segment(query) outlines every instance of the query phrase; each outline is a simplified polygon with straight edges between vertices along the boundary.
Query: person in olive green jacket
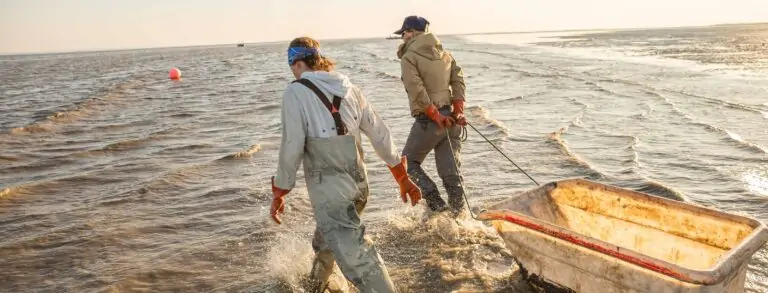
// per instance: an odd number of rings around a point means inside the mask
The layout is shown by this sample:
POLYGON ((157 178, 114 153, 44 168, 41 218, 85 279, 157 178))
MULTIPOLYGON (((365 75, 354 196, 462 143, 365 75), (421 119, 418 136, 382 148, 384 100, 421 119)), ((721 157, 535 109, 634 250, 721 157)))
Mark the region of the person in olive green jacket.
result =
POLYGON ((464 115, 465 86, 462 69, 450 53, 444 49, 436 36, 428 31, 429 22, 421 16, 407 16, 404 21, 401 29, 396 31, 404 41, 398 49, 397 56, 401 60, 402 80, 409 99, 410 113, 415 119, 403 150, 403 154, 408 160, 408 173, 420 188, 430 210, 440 212, 448 209, 445 202, 441 197, 435 182, 422 169, 421 164, 429 153, 434 149, 437 170, 448 196, 448 204, 456 216, 466 208, 462 199, 464 191, 461 183, 460 172, 456 168, 461 166, 460 157, 461 142, 459 138, 462 128, 466 123, 464 115), (450 133, 450 144, 446 132, 450 133))

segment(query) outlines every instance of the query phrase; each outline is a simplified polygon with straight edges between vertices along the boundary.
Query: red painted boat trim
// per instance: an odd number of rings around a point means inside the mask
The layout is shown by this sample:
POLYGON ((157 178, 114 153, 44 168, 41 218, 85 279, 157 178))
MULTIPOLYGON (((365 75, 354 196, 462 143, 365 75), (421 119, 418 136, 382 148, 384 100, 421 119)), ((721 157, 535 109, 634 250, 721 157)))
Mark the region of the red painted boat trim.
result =
POLYGON ((661 266, 649 261, 626 254, 618 250, 612 249, 596 243, 587 240, 581 239, 581 237, 566 233, 544 226, 530 222, 513 214, 502 214, 490 213, 486 215, 492 218, 499 219, 514 223, 546 234, 571 243, 603 253, 650 270, 656 272, 675 278, 679 280, 691 283, 700 283, 683 274, 667 267, 661 266))

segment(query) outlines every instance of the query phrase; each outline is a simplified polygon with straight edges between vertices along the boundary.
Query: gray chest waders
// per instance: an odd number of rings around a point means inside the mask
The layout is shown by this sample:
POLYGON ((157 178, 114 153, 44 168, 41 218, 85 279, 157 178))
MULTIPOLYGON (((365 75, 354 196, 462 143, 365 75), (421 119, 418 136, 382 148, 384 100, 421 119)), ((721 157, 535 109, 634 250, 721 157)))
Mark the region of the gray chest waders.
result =
POLYGON ((374 245, 365 235, 365 226, 361 223, 360 216, 367 201, 369 190, 366 170, 361 157, 362 148, 353 136, 347 135, 347 129, 342 121, 338 110, 341 104, 341 98, 336 96, 332 104, 316 86, 306 79, 301 79, 293 82, 299 82, 311 89, 321 100, 334 118, 337 135, 329 138, 306 138, 303 162, 307 188, 317 224, 313 245, 316 255, 313 263, 312 276, 315 289, 321 292, 326 288, 335 263, 337 263, 345 277, 353 283, 361 292, 382 293, 396 292, 383 262, 374 245))

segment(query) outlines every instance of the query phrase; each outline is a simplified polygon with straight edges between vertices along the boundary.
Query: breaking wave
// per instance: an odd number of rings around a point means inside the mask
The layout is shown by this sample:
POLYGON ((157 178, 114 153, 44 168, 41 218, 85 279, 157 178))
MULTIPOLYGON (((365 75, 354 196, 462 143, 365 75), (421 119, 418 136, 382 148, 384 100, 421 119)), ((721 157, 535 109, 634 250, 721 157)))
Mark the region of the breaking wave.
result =
POLYGON ((376 75, 377 77, 394 80, 400 80, 400 76, 386 72, 377 72, 376 75))
POLYGON ((636 188, 637 191, 656 195, 663 196, 663 197, 680 201, 688 201, 685 195, 681 192, 673 188, 655 180, 647 178, 643 178, 645 182, 640 186, 636 188))
POLYGON ((55 127, 76 121, 82 118, 98 113, 101 108, 110 104, 110 101, 125 97, 131 91, 144 85, 144 81, 140 79, 136 78, 109 87, 101 93, 75 104, 73 108, 56 112, 43 119, 24 126, 11 129, 9 133, 13 135, 17 135, 43 133, 52 131, 55 127))
POLYGON ((768 154, 768 148, 766 148, 757 144, 747 141, 737 134, 728 130, 720 130, 723 131, 727 134, 729 138, 738 143, 743 147, 754 151, 763 153, 768 154))
POLYGON ((750 142, 745 140, 738 134, 734 132, 709 124, 697 121, 691 119, 693 124, 699 125, 705 128, 710 131, 721 134, 725 135, 724 140, 728 141, 743 149, 749 150, 757 153, 768 154, 768 150, 764 147, 750 142))
POLYGON ((568 127, 565 127, 553 132, 548 135, 549 141, 555 144, 563 155, 564 155, 572 162, 588 171, 590 177, 595 178, 600 178, 605 176, 603 174, 592 166, 585 160, 571 150, 568 146, 567 142, 561 136, 568 131, 568 127))
POLYGON ((108 144, 102 148, 89 150, 83 152, 72 154, 74 156, 78 156, 80 157, 94 155, 106 155, 112 153, 134 150, 145 146, 157 141, 170 137, 174 133, 180 129, 178 128, 170 128, 160 131, 154 132, 144 137, 133 139, 122 140, 108 144))
POLYGON ((663 95, 652 92, 646 92, 655 96, 661 98, 664 103, 672 107, 673 111, 680 115, 686 120, 695 125, 701 126, 709 131, 724 135, 726 140, 737 144, 741 148, 753 151, 759 153, 768 153, 768 149, 762 146, 755 144, 744 139, 738 134, 711 124, 699 121, 687 113, 677 107, 676 104, 668 99, 663 95))
POLYGON ((21 192, 22 192, 22 187, 14 186, 10 187, 7 187, 0 190, 0 198, 9 197, 11 197, 21 192))
POLYGON ((252 155, 260 151, 261 147, 260 144, 255 144, 251 146, 248 149, 231 154, 225 156, 220 159, 221 160, 232 160, 252 157, 252 155))
POLYGON ((505 137, 509 137, 511 131, 505 126, 503 122, 490 117, 489 111, 485 108, 481 106, 472 106, 468 108, 470 114, 476 119, 472 119, 478 121, 483 124, 493 129, 498 132, 501 132, 505 137))
POLYGON ((760 114, 763 112, 750 106, 737 103, 729 102, 722 100, 694 94, 681 90, 671 90, 665 89, 665 91, 675 93, 694 98, 696 98, 707 101, 711 103, 725 106, 734 109, 760 114))
POLYGON ((626 149, 632 153, 632 158, 629 160, 625 161, 625 163, 630 163, 634 166, 636 167, 640 167, 640 161, 639 154, 637 150, 637 146, 640 142, 639 138, 635 136, 631 136, 632 140, 630 144, 625 147, 625 149, 626 149))

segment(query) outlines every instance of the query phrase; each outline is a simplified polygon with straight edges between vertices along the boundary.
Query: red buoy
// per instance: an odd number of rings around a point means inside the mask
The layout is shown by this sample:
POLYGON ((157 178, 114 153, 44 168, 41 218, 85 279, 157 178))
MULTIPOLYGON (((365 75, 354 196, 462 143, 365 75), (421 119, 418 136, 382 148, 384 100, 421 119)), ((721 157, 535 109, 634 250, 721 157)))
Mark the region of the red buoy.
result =
POLYGON ((169 78, 172 80, 179 80, 181 77, 181 70, 178 70, 180 69, 173 67, 169 72, 169 78))

